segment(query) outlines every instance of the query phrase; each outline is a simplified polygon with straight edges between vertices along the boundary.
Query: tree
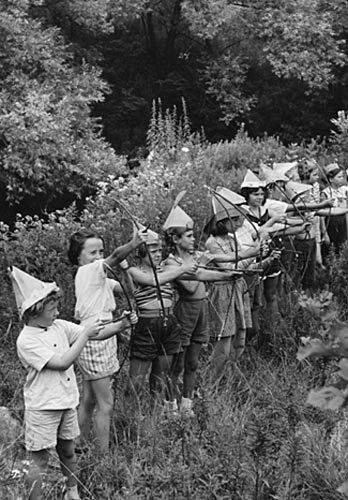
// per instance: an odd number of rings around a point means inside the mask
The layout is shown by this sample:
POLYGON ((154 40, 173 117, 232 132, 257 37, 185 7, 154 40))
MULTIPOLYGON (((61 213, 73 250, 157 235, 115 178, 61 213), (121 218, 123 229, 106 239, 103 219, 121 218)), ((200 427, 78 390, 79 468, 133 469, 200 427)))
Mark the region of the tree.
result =
POLYGON ((20 203, 26 212, 40 212, 61 206, 72 200, 80 199, 94 191, 98 182, 110 174, 118 174, 123 168, 123 160, 119 158, 101 136, 98 120, 90 116, 90 106, 104 98, 107 86, 100 77, 100 70, 85 63, 74 65, 73 53, 66 47, 57 28, 44 28, 41 22, 30 17, 28 13, 29 4, 21 0, 1 1, 0 24, 0 56, 1 60, 0 79, 1 83, 0 98, 0 135, 3 139, 0 154, 0 181, 2 193, 6 193, 6 201, 2 200, 1 209, 12 207, 15 211, 20 203))

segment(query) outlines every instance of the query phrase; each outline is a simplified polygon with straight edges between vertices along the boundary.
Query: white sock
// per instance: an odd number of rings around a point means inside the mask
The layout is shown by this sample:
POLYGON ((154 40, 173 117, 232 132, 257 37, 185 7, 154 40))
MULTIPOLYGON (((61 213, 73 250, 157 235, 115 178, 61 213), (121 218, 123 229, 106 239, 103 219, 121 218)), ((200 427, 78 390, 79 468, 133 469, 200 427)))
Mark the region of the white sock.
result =
POLYGON ((70 487, 68 486, 67 485, 66 490, 67 491, 66 498, 68 500, 76 500, 80 499, 79 493, 78 492, 77 485, 73 486, 70 487))
POLYGON ((181 402, 181 408, 184 409, 192 409, 192 405, 193 403, 192 399, 188 398, 182 397, 181 402))

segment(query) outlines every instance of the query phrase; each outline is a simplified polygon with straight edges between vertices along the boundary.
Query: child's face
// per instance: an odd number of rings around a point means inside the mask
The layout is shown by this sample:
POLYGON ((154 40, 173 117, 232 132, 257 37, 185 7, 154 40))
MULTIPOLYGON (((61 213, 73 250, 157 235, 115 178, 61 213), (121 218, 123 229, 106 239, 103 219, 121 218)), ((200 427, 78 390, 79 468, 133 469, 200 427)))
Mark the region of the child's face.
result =
POLYGON ((256 191, 249 194, 248 204, 252 207, 260 207, 262 204, 264 200, 264 190, 261 188, 256 191))
POLYGON ((194 235, 193 230, 187 230, 179 237, 175 237, 174 242, 177 247, 178 248, 186 252, 193 252, 194 248, 195 239, 194 235))
POLYGON ((79 256, 78 261, 79 265, 82 266, 94 262, 103 258, 104 256, 104 246, 103 242, 100 238, 92 237, 86 240, 79 256))
MULTIPOLYGON (((157 266, 161 263, 162 257, 162 245, 160 244, 153 244, 148 246, 148 251, 150 254, 153 262, 155 266, 157 266)), ((150 266, 151 265, 150 260, 148 254, 146 254, 146 255, 143 259, 143 260, 146 264, 150 266)))
POLYGON ((229 233, 234 232, 242 226, 244 221, 242 217, 243 216, 237 216, 233 217, 228 218, 230 219, 225 219, 224 223, 226 228, 229 233))
POLYGON ((41 314, 40 314, 34 318, 37 326, 44 328, 51 326, 52 324, 58 316, 59 313, 58 308, 58 301, 49 301, 45 306, 41 314))

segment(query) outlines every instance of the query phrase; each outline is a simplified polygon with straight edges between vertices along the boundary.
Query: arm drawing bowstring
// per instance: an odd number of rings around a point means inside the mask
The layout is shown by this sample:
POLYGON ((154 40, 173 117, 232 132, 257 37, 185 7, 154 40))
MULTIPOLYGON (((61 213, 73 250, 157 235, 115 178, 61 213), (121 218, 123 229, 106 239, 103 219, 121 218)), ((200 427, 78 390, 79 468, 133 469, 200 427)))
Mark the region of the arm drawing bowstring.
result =
MULTIPOLYGON (((161 309, 161 313, 164 326, 166 326, 167 322, 167 318, 164 305, 162 294, 159 282, 156 268, 153 261, 151 254, 147 245, 145 244, 146 251, 154 277, 157 298, 160 304, 161 309)), ((119 205, 131 219, 137 229, 139 230, 140 226, 137 220, 127 207, 120 201, 114 198, 115 203, 119 205)))

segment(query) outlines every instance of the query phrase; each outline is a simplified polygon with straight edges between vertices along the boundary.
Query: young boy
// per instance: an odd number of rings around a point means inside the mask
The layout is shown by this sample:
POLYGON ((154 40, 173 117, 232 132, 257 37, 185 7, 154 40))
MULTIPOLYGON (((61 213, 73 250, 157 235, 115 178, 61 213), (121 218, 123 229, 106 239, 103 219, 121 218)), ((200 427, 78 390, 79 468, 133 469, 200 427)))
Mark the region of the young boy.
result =
MULTIPOLYGON (((24 389, 25 421, 25 434, 26 448, 31 452, 31 463, 26 482, 29 490, 28 500, 40 500, 42 496, 42 479, 48 465, 50 448, 55 447, 60 460, 62 472, 66 479, 66 491, 63 500, 80 500, 77 488, 74 440, 79 434, 76 409, 79 399, 77 383, 72 365, 89 339, 102 340, 103 332, 96 338, 103 326, 101 320, 96 320, 87 327, 83 327, 57 318, 58 314, 58 296, 59 289, 55 283, 44 283, 12 266, 10 273, 20 314, 25 324, 17 339, 17 350, 19 358, 28 371, 24 389)), ((129 320, 125 318, 119 322, 120 330, 129 326, 129 320)))

